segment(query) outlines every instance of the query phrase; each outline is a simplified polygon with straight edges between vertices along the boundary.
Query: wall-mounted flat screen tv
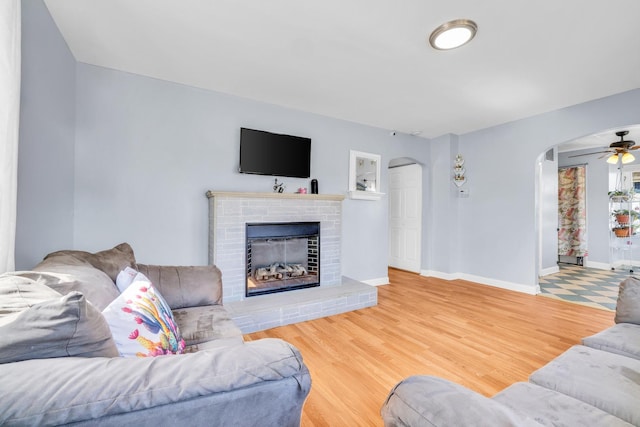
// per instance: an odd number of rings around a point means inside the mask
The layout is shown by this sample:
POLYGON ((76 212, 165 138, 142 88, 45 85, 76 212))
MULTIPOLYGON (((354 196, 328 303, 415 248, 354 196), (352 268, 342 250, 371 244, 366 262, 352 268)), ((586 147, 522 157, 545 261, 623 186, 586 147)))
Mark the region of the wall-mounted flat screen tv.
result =
POLYGON ((310 178, 310 160, 311 142, 310 138, 279 134, 264 131, 241 128, 240 143, 240 158, 239 173, 305 178, 310 178))

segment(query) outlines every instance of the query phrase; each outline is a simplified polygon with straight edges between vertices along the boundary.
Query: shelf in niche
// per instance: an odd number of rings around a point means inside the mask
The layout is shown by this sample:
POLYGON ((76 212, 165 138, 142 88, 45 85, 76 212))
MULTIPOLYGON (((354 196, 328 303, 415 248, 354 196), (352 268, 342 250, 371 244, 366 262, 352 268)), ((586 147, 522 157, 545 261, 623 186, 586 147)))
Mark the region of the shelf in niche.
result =
POLYGON ((352 199, 369 200, 376 201, 374 200, 379 200, 386 194, 384 193, 368 191, 349 191, 349 197, 352 199))

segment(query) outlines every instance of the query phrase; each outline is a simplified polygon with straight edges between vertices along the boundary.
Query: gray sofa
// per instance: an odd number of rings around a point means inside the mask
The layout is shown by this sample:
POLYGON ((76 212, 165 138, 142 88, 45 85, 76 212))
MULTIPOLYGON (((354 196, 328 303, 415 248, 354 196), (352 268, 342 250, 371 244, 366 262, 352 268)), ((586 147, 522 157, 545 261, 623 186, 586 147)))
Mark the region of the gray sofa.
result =
POLYGON ((282 340, 265 339, 244 343, 240 331, 229 317, 222 304, 221 272, 214 266, 200 267, 165 267, 137 264, 131 247, 126 243, 95 254, 79 251, 61 251, 49 255, 31 271, 6 273, 0 276, 0 425, 146 425, 299 426, 304 402, 310 390, 310 375, 298 350, 282 340), (186 343, 185 354, 141 358, 120 356, 101 311, 120 294, 114 282, 118 273, 128 265, 148 276, 169 305, 186 343))
POLYGON ((412 376, 402 381, 393 388, 383 405, 381 411, 385 426, 492 426, 640 426, 640 280, 631 277, 621 282, 616 310, 615 325, 597 334, 583 339, 581 345, 575 345, 543 367, 531 374, 528 382, 515 383, 490 399, 450 381, 432 376, 412 376))

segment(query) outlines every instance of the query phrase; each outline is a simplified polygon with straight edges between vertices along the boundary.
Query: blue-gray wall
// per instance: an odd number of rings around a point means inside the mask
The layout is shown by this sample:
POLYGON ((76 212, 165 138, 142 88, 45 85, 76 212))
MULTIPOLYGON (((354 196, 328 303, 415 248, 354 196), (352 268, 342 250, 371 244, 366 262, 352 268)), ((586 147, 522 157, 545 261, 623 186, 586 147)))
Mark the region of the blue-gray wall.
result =
MULTIPOLYGON (((312 175, 319 180, 321 193, 347 193, 349 149, 381 154, 384 166, 397 157, 412 157, 424 165, 422 270, 530 291, 534 290, 537 282, 536 171, 538 155, 557 144, 611 128, 637 124, 640 116, 640 89, 463 135, 445 135, 431 141, 406 135, 391 136, 388 131, 167 82, 74 62, 40 0, 23 2, 23 114, 21 120, 17 262, 19 268, 29 268, 49 251, 66 248, 101 250, 126 240, 132 244, 140 262, 167 264, 204 264, 207 260, 207 215, 206 190, 270 191, 272 178, 237 174, 239 129, 245 127, 312 137, 312 175), (453 160, 457 153, 464 155, 469 198, 459 198, 451 181, 453 160)), ((343 207, 343 274, 362 280, 375 280, 386 277, 388 249, 387 197, 378 202, 345 199, 343 207)), ((308 184, 308 180, 284 179, 289 191, 308 184)), ((387 170, 383 167, 382 191, 387 192, 387 170)))
POLYGON ((18 179, 18 193, 16 243, 16 269, 29 269, 51 251, 72 247, 73 242, 74 180, 75 87, 75 61, 44 4, 41 0, 22 1, 22 68, 18 179))
POLYGON ((471 197, 464 200, 464 207, 460 209, 460 239, 459 248, 461 272, 498 281, 518 284, 533 289, 537 281, 536 260, 537 234, 535 228, 535 175, 536 160, 541 153, 561 143, 608 129, 636 124, 640 121, 640 89, 631 91, 460 136, 460 151, 466 158, 465 166, 471 197))
MULTIPOLYGON (((429 164, 424 139, 400 134, 392 137, 388 131, 283 108, 217 93, 75 62, 41 0, 31 0, 23 3, 23 72, 17 244, 17 267, 29 269, 51 251, 63 249, 101 250, 123 241, 131 242, 140 261, 161 264, 205 264, 207 260, 207 209, 206 190, 270 191, 273 178, 237 174, 239 131, 241 126, 312 137, 312 175, 319 180, 321 193, 347 193, 349 149, 382 154, 383 166, 396 157, 414 157, 429 164)), ((378 280, 387 276, 387 197, 378 202, 345 199, 343 206, 343 274, 362 280, 378 280)), ((284 179, 289 191, 309 185, 308 180, 284 179)), ((386 168, 383 168, 382 191, 386 191, 386 168)))
MULTIPOLYGON (((408 156, 425 160, 424 147, 426 140, 406 135, 391 136, 388 130, 369 127, 172 83, 79 63, 77 69, 77 129, 76 136, 74 245, 79 248, 98 250, 125 241, 132 243, 138 259, 151 263, 203 264, 207 263, 207 190, 270 192, 274 177, 238 174, 239 128, 245 127, 310 137, 312 141, 312 177, 318 179, 321 193, 345 194, 348 186, 349 149, 381 154, 383 166, 395 157, 408 156)), ((343 274, 362 280, 373 280, 387 277, 387 197, 379 201, 345 200, 343 204, 343 274)), ((301 186, 310 187, 307 179, 282 178, 290 193, 301 186)), ((383 169, 382 191, 386 192, 386 169, 383 169)))
POLYGON ((557 149, 553 148, 548 151, 552 154, 550 159, 546 157, 545 153, 541 153, 537 164, 537 188, 538 194, 536 206, 538 211, 539 219, 536 225, 540 234, 539 245, 540 243, 539 258, 540 273, 545 275, 558 271, 558 234, 557 230, 558 226, 558 162, 557 149))

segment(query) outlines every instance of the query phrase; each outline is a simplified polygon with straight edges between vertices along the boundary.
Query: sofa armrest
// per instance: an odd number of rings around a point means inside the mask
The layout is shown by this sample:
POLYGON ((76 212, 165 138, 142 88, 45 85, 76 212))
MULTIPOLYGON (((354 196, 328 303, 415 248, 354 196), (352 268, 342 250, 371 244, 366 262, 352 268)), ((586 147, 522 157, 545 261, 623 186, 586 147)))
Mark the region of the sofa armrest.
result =
POLYGON ((205 422, 194 424, 215 424, 229 416, 223 413, 214 413, 225 393, 229 393, 235 412, 246 412, 246 422, 240 421, 236 425, 259 425, 258 420, 252 418, 252 409, 269 404, 272 412, 278 410, 278 394, 287 391, 295 394, 298 413, 289 415, 299 419, 302 405, 310 389, 309 373, 297 349, 284 341, 277 339, 262 339, 238 346, 215 349, 189 354, 142 358, 63 358, 25 361, 0 365, 0 399, 2 406, 0 413, 0 425, 56 425, 77 422, 91 425, 98 420, 102 423, 118 425, 118 421, 135 419, 138 411, 137 425, 151 425, 154 421, 154 409, 160 413, 170 413, 173 406, 184 409, 186 405, 194 405, 203 398, 214 397, 216 405, 199 405, 201 413, 192 415, 205 422))
POLYGON ((164 266, 137 264, 138 271, 147 276, 158 289, 169 305, 173 309, 188 307, 202 306, 222 303, 222 273, 216 266, 164 266))
POLYGON ((434 427, 455 426, 485 426, 490 427, 505 426, 541 426, 534 421, 515 413, 507 407, 462 386, 441 378, 429 376, 413 376, 405 379, 394 387, 382 407, 381 414, 386 427, 430 426, 434 427))

